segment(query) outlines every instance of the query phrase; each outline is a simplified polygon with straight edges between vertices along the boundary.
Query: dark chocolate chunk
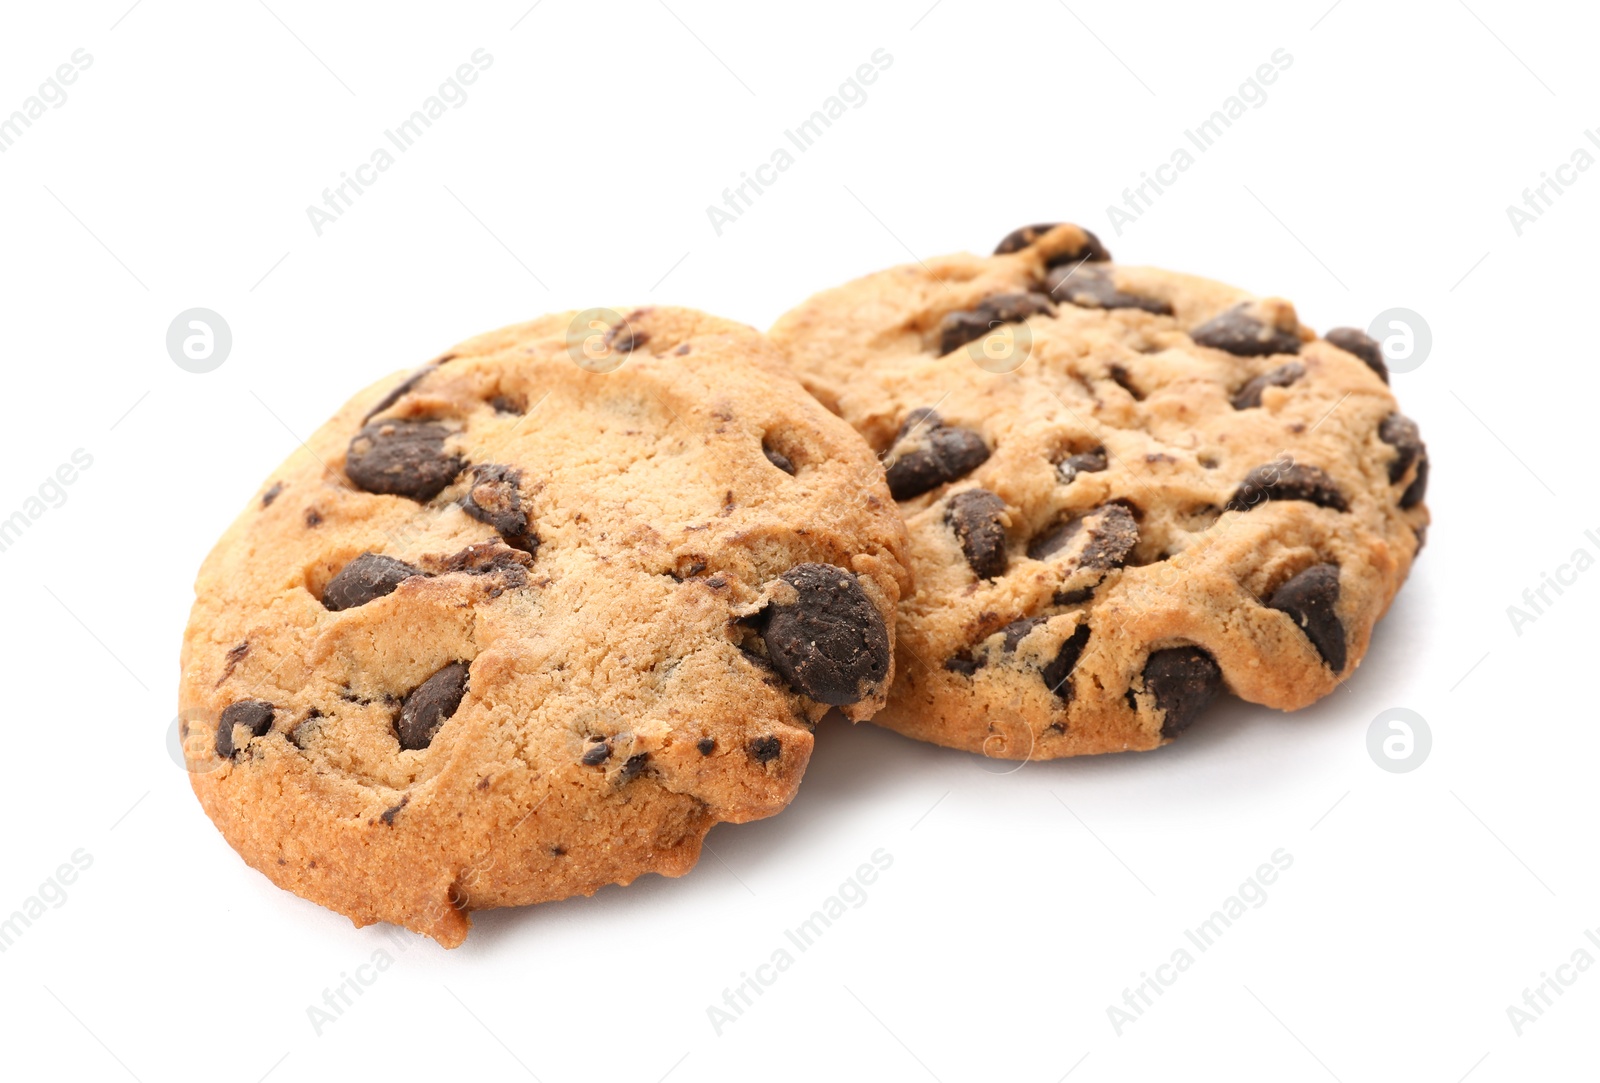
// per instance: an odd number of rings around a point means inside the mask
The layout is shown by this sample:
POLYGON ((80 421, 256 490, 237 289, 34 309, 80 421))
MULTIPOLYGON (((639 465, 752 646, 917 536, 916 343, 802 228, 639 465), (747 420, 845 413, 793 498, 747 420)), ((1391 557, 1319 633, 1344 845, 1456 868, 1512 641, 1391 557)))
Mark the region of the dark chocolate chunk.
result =
POLYGON ((1395 448, 1396 456, 1389 466, 1388 476, 1391 484, 1399 482, 1416 462, 1424 456, 1425 450, 1418 427, 1414 421, 1395 412, 1384 418, 1378 429, 1379 439, 1395 448))
POLYGON ((763 453, 770 463, 787 474, 792 475, 796 474, 796 469, 792 461, 781 452, 763 443, 763 453))
POLYGON ((1008 624, 1001 629, 1002 639, 1002 651, 1007 654, 1014 653, 1021 641, 1037 627, 1047 622, 1047 617, 1037 616, 1019 619, 1008 624))
POLYGON ((617 776, 617 780, 620 784, 632 781, 645 771, 651 757, 649 752, 640 752, 632 755, 625 761, 617 776))
POLYGON ((314 528, 322 523, 323 518, 319 511, 314 507, 306 509, 303 519, 307 528, 314 528))
MULTIPOLYGON (((994 250, 995 255, 1011 254, 1026 249, 1060 223, 1042 223, 1021 227, 1006 235, 994 250)), ((1111 258, 1110 254, 1092 232, 1083 230, 1086 239, 1083 245, 1072 251, 1058 253, 1051 257, 1051 264, 1084 260, 1091 261, 1105 261, 1111 258)))
POLYGON ((1049 298, 1063 300, 1080 307, 1107 309, 1136 309, 1159 315, 1171 315, 1173 311, 1169 303, 1161 299, 1127 292, 1116 288, 1110 269, 1086 263, 1082 265, 1058 265, 1048 272, 1045 282, 1049 298))
POLYGON ((1325 337, 1329 343, 1357 357, 1366 364, 1382 379, 1385 384, 1389 383, 1389 374, 1380 344, 1364 332, 1355 328, 1338 328, 1329 331, 1325 337))
POLYGON ((927 407, 913 409, 908 412, 898 431, 897 439, 904 439, 913 435, 917 430, 938 428, 944 425, 944 421, 942 417, 935 409, 927 407))
POLYGON ((1110 378, 1136 401, 1143 401, 1147 394, 1134 383, 1132 376, 1125 367, 1119 364, 1112 364, 1107 367, 1110 378))
POLYGON ((1079 557, 1078 567, 1106 570, 1122 566, 1139 540, 1137 523, 1128 507, 1120 503, 1109 503, 1100 507, 1057 524, 1035 538, 1029 546, 1028 555, 1035 560, 1044 560, 1069 547, 1080 533, 1087 533, 1088 538, 1079 557))
POLYGON ((397 804, 386 809, 379 817, 384 824, 392 826, 396 817, 399 813, 409 802, 409 795, 404 795, 397 804))
POLYGON ((1064 484, 1070 483, 1080 473, 1102 472, 1108 468, 1107 452, 1101 447, 1089 451, 1069 455, 1057 465, 1058 479, 1064 484))
POLYGON ((981 489, 959 492, 950 498, 945 515, 945 521, 955 533, 968 564, 979 578, 991 578, 1004 574, 1007 568, 1006 537, 1004 522, 1006 502, 994 493, 981 489))
POLYGON ((232 675, 236 667, 248 654, 250 650, 250 645, 248 641, 244 641, 230 648, 226 653, 224 670, 215 687, 218 687, 232 675))
POLYGON ((1021 322, 1034 315, 1043 314, 1054 315, 1055 309, 1049 298, 1042 294, 1033 292, 1016 292, 999 294, 986 298, 971 310, 950 312, 941 320, 939 354, 943 355, 985 336, 996 327, 1006 323, 1021 322))
POLYGON ((768 606, 762 637, 773 665, 795 692, 830 706, 850 705, 879 691, 890 667, 889 637, 882 617, 853 574, 832 565, 809 563, 790 568, 781 578, 796 592, 793 600, 768 606))
POLYGON ((526 412, 526 401, 522 398, 503 394, 492 397, 488 402, 497 412, 507 414, 520 415, 526 412))
POLYGON ((460 505, 466 514, 493 527, 511 546, 530 553, 536 552, 540 540, 529 528, 528 518, 523 508, 519 490, 521 470, 498 464, 479 464, 472 467, 472 484, 460 501, 460 505))
POLYGON ((378 401, 366 414, 363 418, 364 425, 375 416, 393 406, 399 399, 412 390, 435 368, 437 363, 430 363, 413 371, 378 401))
POLYGON ((1140 539, 1135 514, 1123 503, 1110 503, 1100 509, 1100 513, 1085 525, 1089 535, 1089 541, 1084 548, 1079 563, 1082 568, 1107 570, 1122 566, 1140 539))
POLYGON ((1429 462, 1425 450, 1418 462, 1415 478, 1400 497, 1398 504, 1402 509, 1410 509, 1421 503, 1425 497, 1428 479, 1429 462))
POLYGON ((1092 587, 1056 592, 1051 599, 1054 605, 1074 605, 1083 603, 1092 599, 1094 591, 1092 587))
POLYGON ((421 570, 401 560, 369 551, 361 554, 349 562, 326 584, 320 601, 329 611, 341 611, 360 606, 391 593, 406 579, 424 574, 421 570))
POLYGON ((440 669, 416 688, 405 698, 400 711, 397 728, 401 748, 409 751, 427 748, 444 722, 455 713, 467 689, 469 669, 467 663, 455 662, 440 669))
POLYGON ((781 755, 781 742, 777 737, 769 735, 753 739, 749 742, 747 749, 750 757, 758 763, 766 763, 776 759, 781 755))
POLYGON ((1336 611, 1340 590, 1338 564, 1322 563, 1311 567, 1293 577, 1275 590, 1266 603, 1270 608, 1284 612, 1295 620, 1325 662, 1336 675, 1344 670, 1347 654, 1345 631, 1336 611))
POLYGON ((609 742, 603 739, 591 738, 596 742, 586 749, 581 758, 582 765, 595 766, 602 764, 608 760, 612 753, 612 747, 609 742))
POLYGON ((1305 375, 1305 368, 1302 363, 1295 361, 1277 367, 1248 381, 1232 399, 1233 408, 1240 410, 1260 407, 1262 402, 1262 394, 1267 387, 1288 387, 1305 375))
POLYGON ((1071 700, 1072 686, 1067 682, 1087 643, 1089 636, 1089 626, 1081 623, 1062 644, 1053 660, 1042 669, 1041 674, 1047 686, 1063 700, 1071 700))
POLYGON ((345 473, 357 487, 371 493, 404 496, 422 503, 430 500, 451 483, 466 464, 459 456, 446 453, 443 445, 450 432, 436 422, 394 419, 370 423, 351 439, 345 465, 345 473))
POLYGON ((968 676, 975 674, 983 665, 983 660, 968 651, 964 651, 947 659, 944 664, 944 668, 948 671, 959 673, 968 676))
POLYGON ((308 710, 304 718, 292 726, 287 735, 290 741, 299 749, 303 751, 307 750, 311 741, 315 736, 318 730, 317 722, 324 717, 322 712, 314 707, 308 710))
POLYGON ((697 750, 704 756, 708 756, 716 749, 716 742, 714 738, 708 737, 702 737, 696 743, 697 750))
POLYGON ((1041 237, 1061 223, 1038 223, 1017 228, 1009 233, 999 242, 994 250, 994 255, 1012 254, 1028 248, 1041 237))
POLYGON ((1219 349, 1240 356, 1259 356, 1299 352, 1300 340, 1294 330, 1285 330, 1265 324, 1250 312, 1248 303, 1242 303, 1222 313, 1192 330, 1189 336, 1198 344, 1219 349))
POLYGON ((509 587, 523 587, 526 583, 529 558, 525 552, 509 548, 498 541, 487 541, 474 544, 450 556, 437 566, 440 574, 459 572, 475 576, 502 575, 509 587))
POLYGON ((1348 510, 1346 499, 1332 478, 1318 467, 1294 463, 1288 460, 1279 460, 1253 469, 1240 484, 1226 506, 1229 511, 1247 511, 1268 500, 1301 500, 1342 512, 1348 510))
POLYGON ((281 482, 276 482, 262 495, 260 503, 263 508, 270 506, 273 502, 283 490, 283 486, 281 482))
POLYGON ((232 703, 221 712, 215 735, 214 747, 218 756, 227 759, 233 758, 237 750, 234 740, 234 728, 241 725, 249 731, 249 737, 258 737, 267 733, 273 723, 275 710, 272 704, 262 700, 248 699, 232 703))
POLYGON ((931 419, 920 425, 908 423, 886 469, 886 479, 895 500, 906 500, 964 476, 988 459, 990 452, 981 435, 972 430, 939 422, 935 414, 931 419))
POLYGON ((1161 736, 1170 738, 1187 729, 1210 702, 1222 686, 1221 670, 1208 653, 1196 647, 1176 647, 1153 652, 1148 656, 1143 672, 1144 689, 1154 697, 1156 708, 1164 712, 1161 736))
POLYGON ((628 322, 624 321, 611 327, 604 336, 604 343, 610 349, 625 353, 633 351, 646 343, 649 338, 647 332, 635 331, 628 322))

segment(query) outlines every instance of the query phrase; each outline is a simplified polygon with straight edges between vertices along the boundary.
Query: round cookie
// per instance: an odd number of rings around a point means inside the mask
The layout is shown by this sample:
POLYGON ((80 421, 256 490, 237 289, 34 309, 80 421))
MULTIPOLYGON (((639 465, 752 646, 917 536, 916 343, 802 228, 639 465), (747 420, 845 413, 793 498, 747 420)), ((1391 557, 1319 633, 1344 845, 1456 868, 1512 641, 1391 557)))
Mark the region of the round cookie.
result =
POLYGON ((872 720, 918 739, 1008 759, 1040 759, 1160 746, 1188 726, 1220 690, 1287 711, 1314 702, 1351 674, 1419 551, 1429 517, 1423 501, 1429 460, 1415 425, 1398 413, 1377 342, 1346 328, 1320 338, 1299 324, 1292 305, 1191 276, 1116 264, 1090 232, 1067 224, 1024 227, 1005 238, 992 257, 957 255, 887 270, 817 295, 780 318, 770 333, 809 390, 866 437, 884 459, 888 483, 907 522, 915 593, 901 603, 895 681, 887 708, 872 720))
POLYGON ((812 727, 831 706, 858 720, 880 708, 892 679, 895 605, 905 587, 904 529, 870 448, 789 378, 772 346, 752 329, 690 311, 644 308, 611 327, 566 313, 479 336, 402 379, 389 378, 356 396, 270 478, 202 565, 182 656, 181 733, 196 795, 230 844, 276 884, 366 924, 393 921, 454 947, 466 937, 469 911, 584 895, 652 871, 676 877, 694 865, 711 826, 771 816, 793 799, 813 746, 812 727))

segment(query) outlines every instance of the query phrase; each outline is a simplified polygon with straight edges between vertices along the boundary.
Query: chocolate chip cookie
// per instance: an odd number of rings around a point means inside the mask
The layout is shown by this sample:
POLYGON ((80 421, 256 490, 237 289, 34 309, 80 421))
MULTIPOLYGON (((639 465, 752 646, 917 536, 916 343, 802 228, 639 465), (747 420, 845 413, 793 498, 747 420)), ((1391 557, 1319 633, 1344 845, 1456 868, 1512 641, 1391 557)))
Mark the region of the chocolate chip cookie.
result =
POLYGON ((1428 455, 1415 424, 1398 412, 1378 344, 1357 329, 1337 329, 1320 338, 1300 323, 1291 304, 1187 275, 1115 264, 1097 237, 1075 226, 1044 224, 1016 230, 988 257, 957 255, 887 270, 815 296, 780 319, 771 333, 806 386, 875 446, 908 527, 916 592, 901 604, 895 684, 878 722, 912 737, 1014 760, 1157 747, 1187 728, 1222 691, 1280 709, 1297 709, 1328 693, 1353 672, 1424 541, 1428 455))
POLYGON ((566 313, 476 337, 402 379, 389 378, 358 395, 271 476, 201 567, 181 665, 182 738, 197 797, 242 857, 280 886, 351 917, 358 925, 393 921, 454 947, 466 937, 470 911, 586 894, 652 871, 676 877, 694 865, 711 826, 773 815, 793 798, 813 747, 812 727, 830 707, 858 720, 878 710, 892 681, 895 603, 909 584, 903 565, 904 528, 871 449, 789 378, 775 349, 752 329, 685 310, 641 309, 609 329, 566 313))

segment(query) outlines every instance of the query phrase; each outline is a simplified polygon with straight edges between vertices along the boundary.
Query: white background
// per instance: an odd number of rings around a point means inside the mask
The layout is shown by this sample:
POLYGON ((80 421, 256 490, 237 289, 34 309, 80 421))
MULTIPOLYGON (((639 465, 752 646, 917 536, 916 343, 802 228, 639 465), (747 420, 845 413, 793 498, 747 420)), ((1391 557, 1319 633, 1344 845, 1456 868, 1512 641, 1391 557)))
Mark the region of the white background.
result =
POLYGON ((1506 1012, 1600 928, 1600 878, 1595 868, 1597 570, 1587 571, 1518 635, 1506 610, 1600 531, 1593 476, 1593 312, 1600 170, 1585 174, 1518 237, 1505 212, 1598 128, 1595 18, 1578 5, 1444 0, 1205 4, 955 0, 719 6, 708 1, 439 5, 96 0, 7 6, 0 20, 0 116, 17 106, 79 47, 94 63, 0 158, 0 292, 7 408, 0 519, 13 513, 80 447, 94 462, 0 559, 6 597, 0 919, 25 903, 78 850, 93 863, 0 957, 0 1070, 8 1076, 216 1080, 376 1078, 1116 1080, 1514 1080, 1593 1077, 1600 968, 1585 973, 1519 1036, 1506 1012), (1160 753, 1032 765, 1016 771, 862 726, 826 725, 800 797, 780 818, 716 831, 694 873, 537 908, 481 914, 461 950, 366 929, 276 889, 236 857, 202 814, 163 742, 174 715, 179 643, 200 559, 274 466, 358 387, 498 325, 569 307, 679 302, 762 326, 813 291, 912 257, 989 247, 1015 225, 1064 217, 1098 230, 1120 260, 1186 270, 1291 298, 1319 331, 1404 305, 1432 325, 1432 354, 1393 388, 1430 443, 1434 524, 1427 548, 1357 674, 1324 702, 1292 717, 1228 700, 1160 753), (304 212, 480 47, 494 63, 454 108, 319 238, 304 212), (1105 211, 1280 47, 1294 58, 1267 96, 1119 237, 1105 211), (866 96, 719 237, 705 211, 881 47, 894 59, 866 96), (894 862, 852 909, 719 1036, 706 1012, 880 847, 894 862), (1106 1013, 1280 847, 1294 860, 1266 895, 1120 1036, 1106 1013), (172 317, 200 305, 226 317, 234 348, 214 373, 180 371, 163 344, 172 317), (1397 706, 1426 717, 1434 747, 1413 773, 1381 771, 1366 751, 1371 720, 1397 706), (319 1036, 306 1009, 380 949, 395 963, 319 1036))

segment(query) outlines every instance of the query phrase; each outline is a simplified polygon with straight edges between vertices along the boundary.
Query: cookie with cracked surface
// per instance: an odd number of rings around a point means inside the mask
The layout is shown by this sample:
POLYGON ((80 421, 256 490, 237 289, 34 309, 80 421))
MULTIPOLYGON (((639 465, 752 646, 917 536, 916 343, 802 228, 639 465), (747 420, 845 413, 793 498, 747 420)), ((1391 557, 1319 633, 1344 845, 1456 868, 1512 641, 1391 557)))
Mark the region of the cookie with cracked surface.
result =
POLYGON ((632 312, 621 367, 597 374, 569 353, 567 313, 479 336, 406 378, 390 377, 359 394, 277 471, 204 562, 184 643, 180 700, 192 784, 205 810, 244 859, 280 886, 349 916, 359 925, 393 921, 454 947, 467 935, 470 911, 564 898, 652 872, 680 876, 695 864, 708 829, 776 814, 793 798, 813 747, 812 727, 830 706, 857 720, 879 709, 892 679, 895 604, 906 586, 903 525, 871 449, 787 375, 780 356, 755 330, 682 309, 632 312))
POLYGON ((1065 224, 1027 226, 1005 237, 992 257, 957 255, 883 271, 818 295, 781 317, 770 333, 806 386, 878 449, 910 533, 909 553, 917 591, 901 603, 896 677, 887 708, 872 720, 919 739, 1005 758, 1045 758, 1157 747, 1191 726, 1222 691, 1279 709, 1299 709, 1329 692, 1360 663, 1377 622, 1409 572, 1430 516, 1423 502, 1429 460, 1415 424, 1399 413, 1376 342, 1349 327, 1320 338, 1301 324, 1292 305, 1193 276, 1116 264, 1092 233, 1065 224))

